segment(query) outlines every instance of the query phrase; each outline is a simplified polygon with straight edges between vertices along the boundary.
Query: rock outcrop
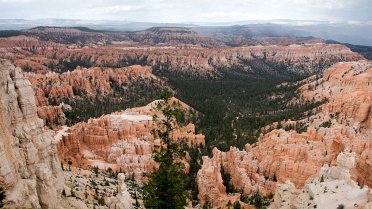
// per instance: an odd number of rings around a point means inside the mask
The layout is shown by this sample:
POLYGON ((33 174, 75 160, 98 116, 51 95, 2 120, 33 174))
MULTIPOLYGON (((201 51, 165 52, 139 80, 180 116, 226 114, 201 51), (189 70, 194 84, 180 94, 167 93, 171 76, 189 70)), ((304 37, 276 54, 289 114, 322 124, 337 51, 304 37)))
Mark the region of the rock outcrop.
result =
POLYGON ((57 155, 56 145, 52 136, 44 132, 43 127, 43 121, 37 115, 36 103, 31 84, 23 75, 20 68, 16 68, 6 60, 0 60, 0 96, 1 100, 0 107, 0 154, 1 158, 0 167, 0 185, 6 192, 7 197, 5 201, 7 208, 58 208, 59 204, 59 199, 64 181, 61 171, 61 167, 57 155))
POLYGON ((367 187, 360 187, 356 182, 351 179, 351 169, 355 168, 356 161, 355 163, 356 154, 346 150, 345 152, 341 152, 338 156, 336 165, 331 167, 326 166, 321 168, 319 176, 317 178, 307 181, 303 189, 296 189, 293 183, 286 181, 285 184, 279 184, 277 187, 273 203, 270 208, 279 208, 283 209, 296 208, 334 208, 341 207, 340 205, 344 206, 343 208, 372 208, 372 191, 367 187))
POLYGON ((64 125, 66 120, 65 115, 62 109, 62 104, 58 106, 50 106, 52 105, 38 107, 37 110, 38 116, 45 121, 45 122, 47 126, 52 128, 60 125, 64 125))
POLYGON ((372 113, 371 108, 372 104, 371 97, 371 83, 372 65, 370 61, 361 61, 357 62, 344 62, 336 64, 324 72, 322 78, 314 79, 314 77, 307 79, 307 83, 299 89, 305 100, 306 101, 327 99, 329 101, 321 107, 325 117, 328 116, 340 123, 351 127, 355 130, 359 130, 371 138, 372 120, 372 113))
POLYGON ((127 187, 125 181, 125 176, 123 173, 119 173, 117 179, 118 177, 118 195, 117 193, 116 197, 112 198, 108 204, 108 208, 111 209, 131 209, 133 206, 134 201, 131 196, 127 189, 127 187))
POLYGON ((98 101, 109 100, 114 103, 125 99, 127 95, 135 94, 138 88, 144 89, 144 85, 154 89, 161 86, 161 81, 154 76, 150 67, 134 65, 134 66, 119 68, 101 68, 97 67, 87 68, 83 68, 79 67, 71 72, 59 73, 50 72, 45 74, 26 73, 25 75, 29 78, 36 94, 36 101, 38 108, 38 113, 39 117, 46 121, 46 125, 53 128, 65 124, 66 120, 63 110, 67 110, 72 107, 67 104, 82 104, 77 108, 84 108, 84 104, 94 103, 98 101))
POLYGON ((201 204, 208 203, 212 203, 212 205, 221 205, 220 203, 221 199, 223 202, 227 196, 226 193, 226 188, 223 183, 221 172, 221 167, 218 161, 214 161, 213 159, 210 159, 204 155, 203 159, 203 163, 202 168, 198 171, 198 175, 197 182, 199 190, 198 199, 202 200, 201 204))
POLYGON ((283 183, 290 180, 295 188, 302 188, 309 179, 313 179, 318 176, 321 168, 325 165, 333 166, 341 161, 337 157, 346 149, 354 153, 355 162, 349 176, 360 185, 372 186, 370 177, 372 172, 371 162, 372 142, 370 107, 372 103, 371 99, 372 71, 371 62, 361 61, 360 62, 340 63, 326 70, 321 79, 313 82, 318 84, 313 88, 308 88, 309 83, 298 89, 302 96, 299 102, 307 102, 312 98, 318 100, 327 99, 328 101, 319 108, 319 112, 307 119, 301 120, 309 126, 306 132, 298 133, 294 130, 288 131, 281 129, 272 131, 261 136, 256 144, 252 145, 247 144, 243 151, 232 147, 229 152, 222 152, 216 149, 213 152, 213 158, 207 160, 198 173, 197 178, 200 193, 199 197, 201 201, 211 200, 216 202, 219 196, 226 196, 226 192, 219 190, 221 182, 212 177, 205 181, 204 173, 209 170, 216 170, 221 168, 231 176, 231 184, 242 194, 247 195, 258 192, 265 196, 275 193, 277 183, 283 183), (220 193, 208 193, 216 190, 220 193))
MULTIPOLYGON (((159 114, 155 110, 155 106, 158 101, 154 101, 146 106, 137 108, 133 108, 103 116, 96 119, 91 119, 86 122, 79 123, 69 128, 68 132, 61 137, 58 147, 60 159, 71 159, 75 165, 82 167, 97 166, 102 169, 111 168, 125 173, 150 172, 154 169, 154 162, 151 155, 155 145, 161 142, 154 138, 150 131, 157 126, 153 119, 152 115, 159 114)), ((200 134, 195 134, 195 127, 192 123, 182 128, 177 128, 171 135, 174 140, 185 143, 191 146, 204 146, 204 136, 200 134)), ((190 107, 173 97, 172 101, 178 103, 187 111, 190 107)))
POLYGON ((150 67, 144 67, 135 65, 130 67, 118 68, 101 68, 97 67, 91 68, 78 68, 70 72, 60 74, 51 72, 50 73, 42 74, 27 73, 26 76, 29 78, 36 93, 37 105, 40 106, 44 106, 53 103, 60 103, 65 100, 73 98, 78 98, 84 96, 95 99, 98 95, 102 97, 107 95, 113 92, 114 84, 118 86, 125 85, 129 85, 130 80, 147 79, 155 78, 150 67))

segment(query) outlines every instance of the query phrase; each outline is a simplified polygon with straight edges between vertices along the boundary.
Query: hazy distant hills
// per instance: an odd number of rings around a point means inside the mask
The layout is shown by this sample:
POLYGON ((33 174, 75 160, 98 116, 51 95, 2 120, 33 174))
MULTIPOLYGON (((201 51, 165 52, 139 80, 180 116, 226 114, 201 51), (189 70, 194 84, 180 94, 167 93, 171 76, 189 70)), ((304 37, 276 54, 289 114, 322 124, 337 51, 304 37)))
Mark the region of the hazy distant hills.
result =
POLYGON ((2 19, 0 22, 0 30, 17 30, 33 28, 39 26, 77 27, 88 27, 95 30, 124 31, 139 31, 148 29, 154 27, 184 27, 191 28, 201 34, 206 35, 213 35, 218 38, 224 38, 224 34, 240 35, 243 37, 270 36, 317 37, 327 40, 334 40, 338 42, 372 46, 372 22, 358 23, 335 23, 323 21, 280 20, 260 21, 243 21, 216 23, 162 23, 140 22, 105 20, 85 20, 63 19, 43 19, 35 20, 13 19, 2 19))
POLYGON ((41 19, 35 20, 13 19, 0 19, 0 30, 15 30, 28 29, 40 26, 46 26, 69 27, 79 27, 77 26, 87 27, 98 30, 123 31, 131 31, 144 30, 153 27, 187 27, 198 26, 194 24, 172 23, 162 23, 140 22, 125 21, 105 20, 89 20, 67 19, 41 19))

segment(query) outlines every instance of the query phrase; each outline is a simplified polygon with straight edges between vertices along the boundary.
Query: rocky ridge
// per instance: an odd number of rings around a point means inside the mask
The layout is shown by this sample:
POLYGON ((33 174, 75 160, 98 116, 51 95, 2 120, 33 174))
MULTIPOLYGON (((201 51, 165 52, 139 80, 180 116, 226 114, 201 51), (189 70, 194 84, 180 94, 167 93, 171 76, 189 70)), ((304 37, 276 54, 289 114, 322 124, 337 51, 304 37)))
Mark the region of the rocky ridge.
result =
POLYGON ((148 65, 161 71, 168 71, 185 75, 201 77, 216 77, 218 74, 217 69, 222 67, 227 68, 234 68, 238 67, 248 71, 254 71, 255 64, 252 61, 261 63, 258 71, 266 68, 274 69, 274 65, 284 68, 289 72, 300 75, 307 74, 320 71, 338 61, 350 61, 364 59, 361 55, 353 52, 344 45, 335 44, 313 43, 285 45, 266 45, 230 47, 225 47, 221 46, 209 48, 203 47, 196 45, 185 45, 150 46, 145 44, 121 43, 105 45, 83 46, 78 46, 66 44, 60 44, 49 41, 41 41, 34 38, 23 36, 4 38, 0 39, 0 49, 3 53, 0 57, 10 59, 18 66, 33 72, 41 73, 45 73, 49 71, 64 72, 68 70, 72 71, 77 65, 88 67, 92 66, 115 67, 122 67, 135 64, 148 65))
POLYGON ((296 44, 317 43, 324 43, 325 41, 319 38, 309 37, 302 37, 284 36, 277 34, 268 32, 258 33, 254 31, 256 29, 242 26, 244 27, 234 31, 220 31, 208 32, 208 28, 164 27, 153 27, 145 30, 133 32, 116 32, 95 30, 84 27, 38 27, 20 31, 18 34, 30 36, 43 40, 49 40, 64 44, 91 45, 95 44, 100 45, 115 43, 138 43, 158 46, 165 45, 198 45, 206 47, 240 46, 253 45, 269 45, 273 44, 284 45, 296 44))

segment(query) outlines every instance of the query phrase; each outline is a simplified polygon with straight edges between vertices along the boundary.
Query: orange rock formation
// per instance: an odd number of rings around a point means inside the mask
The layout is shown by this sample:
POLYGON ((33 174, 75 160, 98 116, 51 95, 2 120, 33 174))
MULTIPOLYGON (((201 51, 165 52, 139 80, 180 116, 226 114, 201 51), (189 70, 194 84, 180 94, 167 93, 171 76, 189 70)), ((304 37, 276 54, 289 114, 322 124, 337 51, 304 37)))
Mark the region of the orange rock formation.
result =
MULTIPOLYGON (((74 164, 78 164, 83 167, 94 166, 98 166, 102 169, 110 168, 127 173, 130 172, 151 172, 155 165, 151 155, 155 144, 161 143, 151 135, 151 131, 156 125, 151 117, 155 114, 154 107, 157 101, 155 101, 144 107, 128 109, 124 111, 103 116, 97 119, 91 119, 87 122, 79 123, 70 128, 66 134, 61 137, 58 148, 60 159, 72 159, 74 164)), ((204 136, 200 134, 195 135, 195 127, 192 123, 185 127, 176 129, 171 135, 174 140, 183 141, 192 146, 204 146, 204 136)), ((178 100, 172 99, 173 101, 178 103, 184 108, 190 108, 178 100)))
MULTIPOLYGON (((78 100, 84 97, 92 100, 102 98, 113 92, 113 90, 110 82, 115 82, 119 85, 128 85, 133 81, 141 79, 155 80, 156 78, 152 73, 152 69, 149 67, 144 67, 136 65, 122 68, 101 68, 97 67, 91 68, 78 68, 73 71, 60 74, 51 72, 44 74, 26 73, 26 75, 30 80, 35 91, 39 117, 46 121, 47 125, 63 125, 65 121, 65 117, 62 109, 64 101, 69 101, 78 100)), ((119 98, 111 98, 115 100, 119 98)))
POLYGON ((71 45, 55 43, 51 41, 42 41, 25 36, 19 36, 0 39, 0 50, 3 52, 0 57, 13 60, 17 66, 36 72, 58 71, 61 67, 61 60, 68 62, 76 62, 82 64, 88 64, 92 66, 104 66, 108 67, 121 66, 127 66, 134 63, 144 65, 167 67, 172 71, 176 71, 199 76, 211 76, 210 73, 216 73, 216 67, 233 67, 241 64, 245 60, 259 59, 274 63, 281 66, 286 66, 289 70, 300 74, 322 70, 326 66, 330 65, 338 61, 346 61, 363 59, 361 55, 353 52, 344 45, 317 43, 280 46, 275 45, 230 47, 216 46, 211 48, 207 48, 196 45, 185 47, 169 44, 166 46, 149 46, 145 43, 153 41, 140 38, 134 43, 122 43, 103 45, 87 45, 83 47, 71 47, 71 45))
POLYGON ((205 158, 203 165, 197 176, 199 191, 199 198, 202 202, 211 201, 216 204, 222 199, 226 198, 226 194, 222 186, 220 168, 231 175, 231 184, 242 193, 246 195, 259 192, 263 195, 274 194, 276 187, 276 183, 283 183, 288 180, 294 183, 297 188, 302 188, 306 180, 314 178, 318 175, 320 168, 324 165, 335 165, 337 157, 343 150, 347 149, 356 154, 356 165, 352 172, 352 179, 362 185, 372 186, 371 182, 372 164, 372 134, 371 130, 372 114, 370 110, 372 103, 371 97, 372 81, 372 63, 365 61, 360 62, 340 63, 333 66, 325 71, 322 78, 306 84, 299 89, 305 102, 313 98, 320 100, 325 98, 329 101, 321 106, 322 111, 305 120, 309 125, 307 132, 298 133, 294 131, 274 130, 260 137, 259 141, 253 145, 247 144, 245 150, 241 151, 233 147, 227 152, 221 152, 215 149, 211 159, 205 158), (325 121, 329 121, 331 127, 321 127, 325 121), (314 85, 318 84, 313 88, 309 88, 308 85, 314 85))

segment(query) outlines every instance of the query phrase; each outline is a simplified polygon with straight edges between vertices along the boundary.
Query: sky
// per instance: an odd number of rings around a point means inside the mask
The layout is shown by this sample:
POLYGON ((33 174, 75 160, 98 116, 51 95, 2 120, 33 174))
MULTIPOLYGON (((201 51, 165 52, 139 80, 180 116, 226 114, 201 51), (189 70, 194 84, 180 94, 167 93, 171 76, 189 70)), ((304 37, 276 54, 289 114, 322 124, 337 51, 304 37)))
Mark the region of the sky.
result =
POLYGON ((93 20, 113 20, 146 22, 171 23, 223 22, 251 20, 270 20, 275 19, 310 20, 357 23, 362 22, 367 22, 372 24, 372 0, 257 0, 166 0, 58 0, 0 0, 0 19, 42 19, 47 18, 70 19, 93 20))

